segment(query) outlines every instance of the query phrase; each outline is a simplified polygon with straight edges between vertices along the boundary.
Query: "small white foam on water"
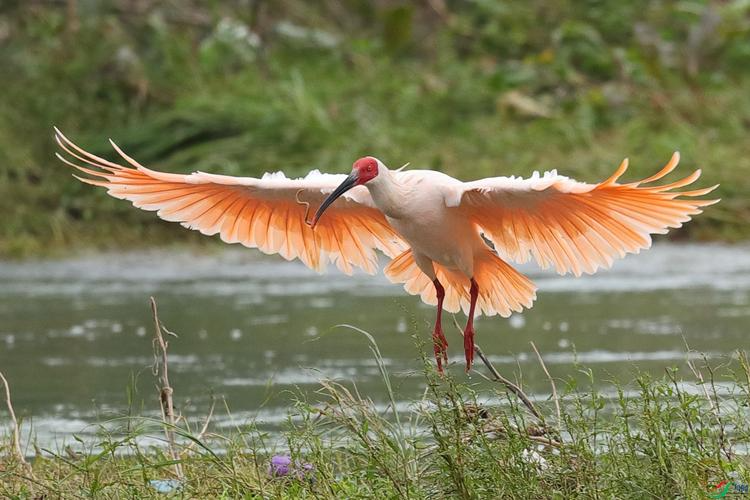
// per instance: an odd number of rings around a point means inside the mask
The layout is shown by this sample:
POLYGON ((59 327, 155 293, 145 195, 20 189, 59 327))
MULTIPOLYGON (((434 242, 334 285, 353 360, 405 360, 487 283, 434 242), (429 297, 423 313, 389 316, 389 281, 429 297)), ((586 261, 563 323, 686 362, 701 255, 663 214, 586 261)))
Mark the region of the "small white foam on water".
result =
POLYGON ((233 298, 234 303, 233 305, 234 309, 242 311, 246 310, 250 306, 255 306, 263 304, 265 301, 263 295, 257 294, 252 295, 250 294, 243 294, 233 298))
POLYGON ((408 326, 406 321, 404 317, 400 317, 397 322, 396 328, 396 332, 401 333, 403 333, 407 332, 408 326))
POLYGON ((513 314, 508 318, 508 322, 511 328, 516 329, 520 329, 524 327, 526 323, 526 320, 522 314, 513 314))
POLYGON ((45 357, 41 359, 41 363, 47 366, 54 367, 63 366, 72 364, 72 358, 54 357, 45 357))
POLYGON ((287 315, 283 314, 278 314, 274 315, 257 315, 252 317, 249 324, 256 325, 275 325, 287 323, 289 319, 287 315))
POLYGON ((336 305, 333 299, 326 297, 313 297, 309 299, 309 305, 314 308, 324 309, 325 308, 330 308, 336 305))
POLYGON ((82 325, 73 325, 68 331, 68 335, 73 337, 82 336, 86 332, 86 328, 82 325))

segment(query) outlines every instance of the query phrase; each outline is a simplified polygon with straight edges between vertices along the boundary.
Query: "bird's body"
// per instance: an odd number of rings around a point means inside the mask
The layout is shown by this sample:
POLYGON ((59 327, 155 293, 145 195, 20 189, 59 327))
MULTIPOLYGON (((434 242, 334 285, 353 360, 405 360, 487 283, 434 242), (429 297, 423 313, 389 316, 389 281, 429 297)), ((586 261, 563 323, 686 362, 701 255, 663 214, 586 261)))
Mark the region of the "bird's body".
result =
POLYGON ((650 246, 651 234, 667 232, 669 227, 678 227, 716 200, 693 199, 711 192, 716 186, 688 191, 676 191, 698 179, 700 170, 674 183, 648 187, 678 166, 677 153, 659 173, 641 181, 623 184, 616 182, 628 167, 625 160, 608 180, 597 184, 580 183, 551 171, 525 179, 502 176, 464 183, 443 173, 427 170, 391 170, 371 156, 356 161, 350 176, 312 172, 302 179, 288 179, 281 173, 263 175, 262 179, 216 175, 199 172, 188 175, 164 173, 145 168, 114 146, 129 168, 91 154, 76 146, 57 131, 57 141, 69 156, 86 166, 58 157, 90 176, 81 181, 107 188, 110 195, 132 201, 134 205, 209 235, 218 234, 224 241, 257 248, 266 253, 277 253, 289 260, 297 258, 311 268, 321 271, 329 261, 349 275, 356 266, 372 274, 377 271, 377 249, 392 259, 383 271, 389 279, 438 308, 433 336, 439 369, 448 345, 441 328, 441 312, 464 310, 469 315, 464 342, 468 370, 472 362, 475 307, 481 314, 508 316, 532 305, 537 287, 507 262, 525 262, 532 257, 543 268, 554 266, 558 273, 592 273, 601 267, 609 267, 614 259, 650 246), (310 207, 319 207, 311 223, 306 219, 310 207))
POLYGON ((455 196, 463 183, 447 175, 435 171, 419 170, 393 173, 385 168, 376 178, 366 185, 369 190, 375 204, 385 215, 388 222, 399 234, 411 249, 420 268, 434 280, 434 273, 428 260, 447 268, 460 271, 469 278, 473 275, 473 265, 476 253, 487 249, 479 234, 458 212, 448 207, 448 200, 455 196))

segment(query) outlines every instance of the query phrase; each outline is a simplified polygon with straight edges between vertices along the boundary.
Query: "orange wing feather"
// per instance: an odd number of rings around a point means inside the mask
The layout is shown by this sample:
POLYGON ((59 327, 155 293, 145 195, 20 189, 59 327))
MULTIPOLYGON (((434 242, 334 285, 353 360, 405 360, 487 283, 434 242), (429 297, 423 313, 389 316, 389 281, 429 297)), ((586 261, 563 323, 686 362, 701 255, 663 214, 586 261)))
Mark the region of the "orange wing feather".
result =
POLYGON ((58 154, 58 158, 90 177, 75 177, 86 183, 106 188, 110 196, 131 201, 134 206, 157 213, 164 220, 179 222, 184 226, 207 235, 219 234, 223 241, 259 249, 268 254, 277 253, 288 260, 297 258, 313 269, 322 270, 327 262, 334 262, 344 273, 351 274, 356 266, 372 274, 377 270, 376 248, 392 258, 407 247, 379 210, 375 208, 365 188, 356 188, 333 204, 313 230, 305 223, 306 205, 296 200, 300 199, 312 205, 319 203, 335 188, 344 176, 316 174, 304 179, 287 179, 277 174, 263 179, 245 178, 199 173, 184 175, 154 171, 139 164, 112 143, 113 147, 130 166, 123 166, 92 154, 75 145, 56 129, 56 141, 70 158, 85 165, 77 164, 58 154))
POLYGON ((720 200, 693 199, 709 193, 718 186, 686 191, 677 191, 700 178, 700 169, 678 181, 658 186, 644 186, 662 178, 676 168, 680 156, 676 152, 667 165, 657 173, 641 181, 623 184, 617 182, 627 169, 628 161, 624 161, 609 179, 596 185, 582 183, 551 173, 529 179, 495 178, 466 183, 457 208, 466 214, 494 244, 500 256, 524 263, 532 256, 544 269, 553 265, 558 273, 572 272, 576 275, 595 272, 599 267, 610 267, 614 258, 637 252, 651 245, 651 234, 661 234, 680 226, 703 208, 720 200))

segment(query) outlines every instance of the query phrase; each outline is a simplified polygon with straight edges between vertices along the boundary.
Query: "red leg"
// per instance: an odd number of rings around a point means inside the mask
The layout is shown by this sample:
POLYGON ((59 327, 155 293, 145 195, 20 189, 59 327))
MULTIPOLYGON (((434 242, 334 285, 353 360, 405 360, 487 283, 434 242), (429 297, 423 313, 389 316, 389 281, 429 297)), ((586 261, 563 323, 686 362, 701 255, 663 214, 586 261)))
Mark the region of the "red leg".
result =
POLYGON ((433 333, 434 352, 439 373, 443 373, 443 369, 442 362, 445 361, 446 365, 448 360, 447 355, 447 350, 448 344, 442 329, 442 312, 443 302, 445 295, 445 291, 442 285, 437 278, 433 281, 436 290, 438 303, 436 321, 433 333))
POLYGON ((473 323, 476 303, 479 293, 478 285, 472 277, 471 281, 470 296, 470 305, 467 324, 464 333, 464 344, 466 364, 466 372, 470 371, 472 366, 474 355, 474 332, 475 334, 473 323))

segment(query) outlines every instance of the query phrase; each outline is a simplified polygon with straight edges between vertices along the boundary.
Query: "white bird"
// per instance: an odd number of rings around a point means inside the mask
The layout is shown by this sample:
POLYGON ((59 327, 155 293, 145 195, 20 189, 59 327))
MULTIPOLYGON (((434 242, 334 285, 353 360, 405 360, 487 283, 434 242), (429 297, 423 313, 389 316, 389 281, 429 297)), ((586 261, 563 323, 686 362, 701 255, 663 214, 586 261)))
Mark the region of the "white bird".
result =
POLYGON ((267 254, 278 253, 287 260, 298 259, 311 268, 321 272, 330 261, 348 275, 356 266, 373 275, 377 270, 377 249, 391 259, 383 272, 393 283, 402 283, 409 294, 419 295, 424 302, 438 305, 433 335, 434 351, 439 371, 447 360, 447 342, 441 326, 441 311, 457 312, 461 308, 469 315, 463 336, 467 371, 471 368, 474 350, 474 314, 507 316, 531 307, 537 293, 535 284, 508 264, 508 260, 521 263, 533 258, 543 268, 554 267, 558 273, 589 274, 612 265, 613 260, 651 246, 651 236, 680 226, 703 208, 720 200, 693 199, 713 191, 717 186, 686 191, 677 191, 699 179, 700 170, 673 183, 646 186, 672 172, 679 162, 678 152, 657 174, 640 181, 621 184, 616 182, 629 166, 626 159, 606 181, 596 184, 581 183, 552 171, 526 179, 500 176, 465 183, 439 172, 427 170, 390 170, 379 160, 368 155, 355 161, 350 175, 312 172, 302 179, 289 179, 282 173, 265 174, 262 178, 224 176, 200 172, 187 175, 160 172, 144 167, 124 153, 113 141, 109 141, 128 166, 109 161, 82 150, 56 129, 56 141, 68 156, 86 165, 76 164, 57 153, 61 160, 90 176, 77 178, 86 183, 104 187, 111 196, 131 201, 135 206, 208 235, 218 234, 223 241, 258 249, 267 254), (312 221, 307 220, 309 207, 318 207, 312 221))

